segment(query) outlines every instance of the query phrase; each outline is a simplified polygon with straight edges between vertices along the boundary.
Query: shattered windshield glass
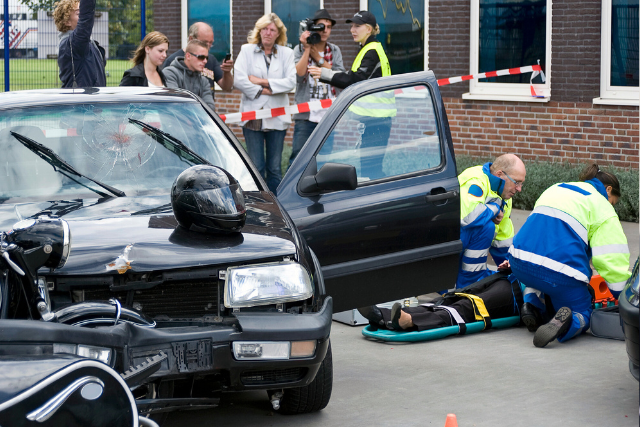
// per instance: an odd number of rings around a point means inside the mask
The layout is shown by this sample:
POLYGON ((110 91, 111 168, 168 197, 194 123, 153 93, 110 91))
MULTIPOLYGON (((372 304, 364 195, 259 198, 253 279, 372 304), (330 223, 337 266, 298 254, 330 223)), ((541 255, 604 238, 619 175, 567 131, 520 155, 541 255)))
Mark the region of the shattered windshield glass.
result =
POLYGON ((89 188, 102 189, 88 180, 72 180, 18 141, 14 134, 19 134, 47 147, 83 175, 121 190, 128 195, 167 194, 175 178, 185 169, 198 163, 193 157, 172 149, 166 144, 159 143, 156 129, 170 136, 207 161, 228 171, 238 180, 245 191, 257 191, 257 186, 244 162, 219 128, 200 106, 194 103, 106 103, 61 105, 16 109, 4 112, 0 120, 0 198, 36 198, 56 196, 79 197, 90 192, 89 188), (138 123, 148 124, 146 129, 138 123))

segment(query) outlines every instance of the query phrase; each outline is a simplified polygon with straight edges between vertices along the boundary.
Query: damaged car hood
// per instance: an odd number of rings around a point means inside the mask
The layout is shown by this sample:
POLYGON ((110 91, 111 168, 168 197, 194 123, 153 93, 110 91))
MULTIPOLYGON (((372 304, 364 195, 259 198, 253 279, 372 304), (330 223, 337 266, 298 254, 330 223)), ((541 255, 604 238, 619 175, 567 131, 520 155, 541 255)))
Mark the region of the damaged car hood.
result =
POLYGON ((59 275, 122 274, 128 271, 139 272, 208 266, 224 263, 296 255, 296 235, 292 232, 291 225, 272 195, 266 192, 246 192, 245 196, 247 211, 246 223, 241 232, 227 235, 196 233, 179 227, 173 215, 168 195, 154 196, 34 202, 16 204, 6 203, 0 204, 0 228, 8 230, 20 219, 36 217, 43 214, 60 216, 68 222, 70 227, 72 249, 66 265, 55 273, 59 275))

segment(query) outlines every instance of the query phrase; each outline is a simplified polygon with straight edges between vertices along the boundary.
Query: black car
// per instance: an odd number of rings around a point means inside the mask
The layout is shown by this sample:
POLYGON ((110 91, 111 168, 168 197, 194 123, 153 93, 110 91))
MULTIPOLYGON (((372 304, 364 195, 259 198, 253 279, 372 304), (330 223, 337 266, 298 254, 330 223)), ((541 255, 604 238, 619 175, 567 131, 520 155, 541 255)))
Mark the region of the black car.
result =
POLYGON ((113 88, 35 91, 0 94, 0 230, 7 231, 2 248, 50 262, 37 264, 31 282, 18 274, 7 257, 0 266, 0 357, 49 359, 54 356, 71 354, 101 361, 127 377, 152 361, 155 369, 131 387, 140 411, 147 413, 215 405, 221 391, 267 390, 274 408, 287 414, 320 410, 328 404, 332 386, 332 363, 329 336, 333 309, 342 310, 447 288, 454 284, 460 250, 458 185, 451 138, 444 109, 433 72, 424 72, 368 81, 343 91, 283 179, 275 198, 255 169, 237 139, 219 117, 189 92, 143 88, 113 88), (177 177, 190 167, 205 163, 224 169, 239 182, 246 206, 246 222, 238 233, 205 233, 179 227, 171 205, 170 190, 177 177), (364 96, 392 99, 395 110, 386 144, 371 146, 361 139, 365 129, 353 111, 353 103, 364 96), (62 227, 57 244, 60 255, 53 263, 46 243, 31 239, 33 228, 56 223, 62 227), (379 161, 376 175, 366 166, 379 161))
POLYGON ((640 380, 640 343, 639 322, 640 318, 639 309, 640 296, 639 283, 639 266, 640 258, 637 257, 632 273, 619 297, 619 307, 625 338, 626 348, 629 361, 629 369, 631 373, 636 380, 640 380))

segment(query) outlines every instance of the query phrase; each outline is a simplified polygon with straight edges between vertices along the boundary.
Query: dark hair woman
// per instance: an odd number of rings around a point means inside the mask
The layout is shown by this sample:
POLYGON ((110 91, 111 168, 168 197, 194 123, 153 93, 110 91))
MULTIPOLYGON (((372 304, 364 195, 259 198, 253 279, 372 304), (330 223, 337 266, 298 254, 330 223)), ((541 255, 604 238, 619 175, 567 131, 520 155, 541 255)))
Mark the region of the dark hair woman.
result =
POLYGON ((606 282, 613 296, 617 298, 629 276, 629 251, 626 237, 613 206, 621 195, 619 181, 612 173, 601 171, 597 164, 590 164, 581 174, 578 182, 558 183, 545 190, 537 201, 532 212, 516 236, 509 250, 509 263, 513 273, 521 283, 526 284, 522 314, 523 321, 535 334, 533 342, 536 347, 543 347, 556 339, 562 343, 589 329, 592 308, 592 298, 588 288, 592 274, 591 263, 606 282), (557 311, 548 313, 549 322, 541 326, 537 324, 538 312, 543 315, 547 310, 544 293, 548 296, 557 311))
POLYGON ((155 31, 146 35, 136 50, 131 61, 134 65, 132 69, 126 70, 120 83, 120 86, 138 86, 161 87, 166 87, 166 79, 160 68, 167 56, 167 52, 169 45, 169 40, 164 34, 155 31))

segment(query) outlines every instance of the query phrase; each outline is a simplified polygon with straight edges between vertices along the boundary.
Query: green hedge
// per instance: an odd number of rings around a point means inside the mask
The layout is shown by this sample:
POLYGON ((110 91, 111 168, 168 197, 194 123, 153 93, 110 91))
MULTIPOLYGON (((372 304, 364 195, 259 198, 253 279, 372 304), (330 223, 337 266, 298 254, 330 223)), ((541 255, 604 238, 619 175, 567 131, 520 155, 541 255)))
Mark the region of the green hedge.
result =
MULTIPOLYGON (((555 163, 536 161, 525 161, 527 173, 523 190, 513 198, 513 207, 517 209, 532 210, 537 199, 544 190, 556 183, 577 181, 580 173, 587 165, 587 163, 576 164, 564 163, 555 163)), ((614 207, 621 221, 638 222, 639 192, 639 171, 631 169, 622 169, 603 165, 602 169, 614 173, 620 181, 622 196, 614 207)), ((456 156, 458 174, 469 167, 485 163, 493 160, 464 156, 456 156)))

